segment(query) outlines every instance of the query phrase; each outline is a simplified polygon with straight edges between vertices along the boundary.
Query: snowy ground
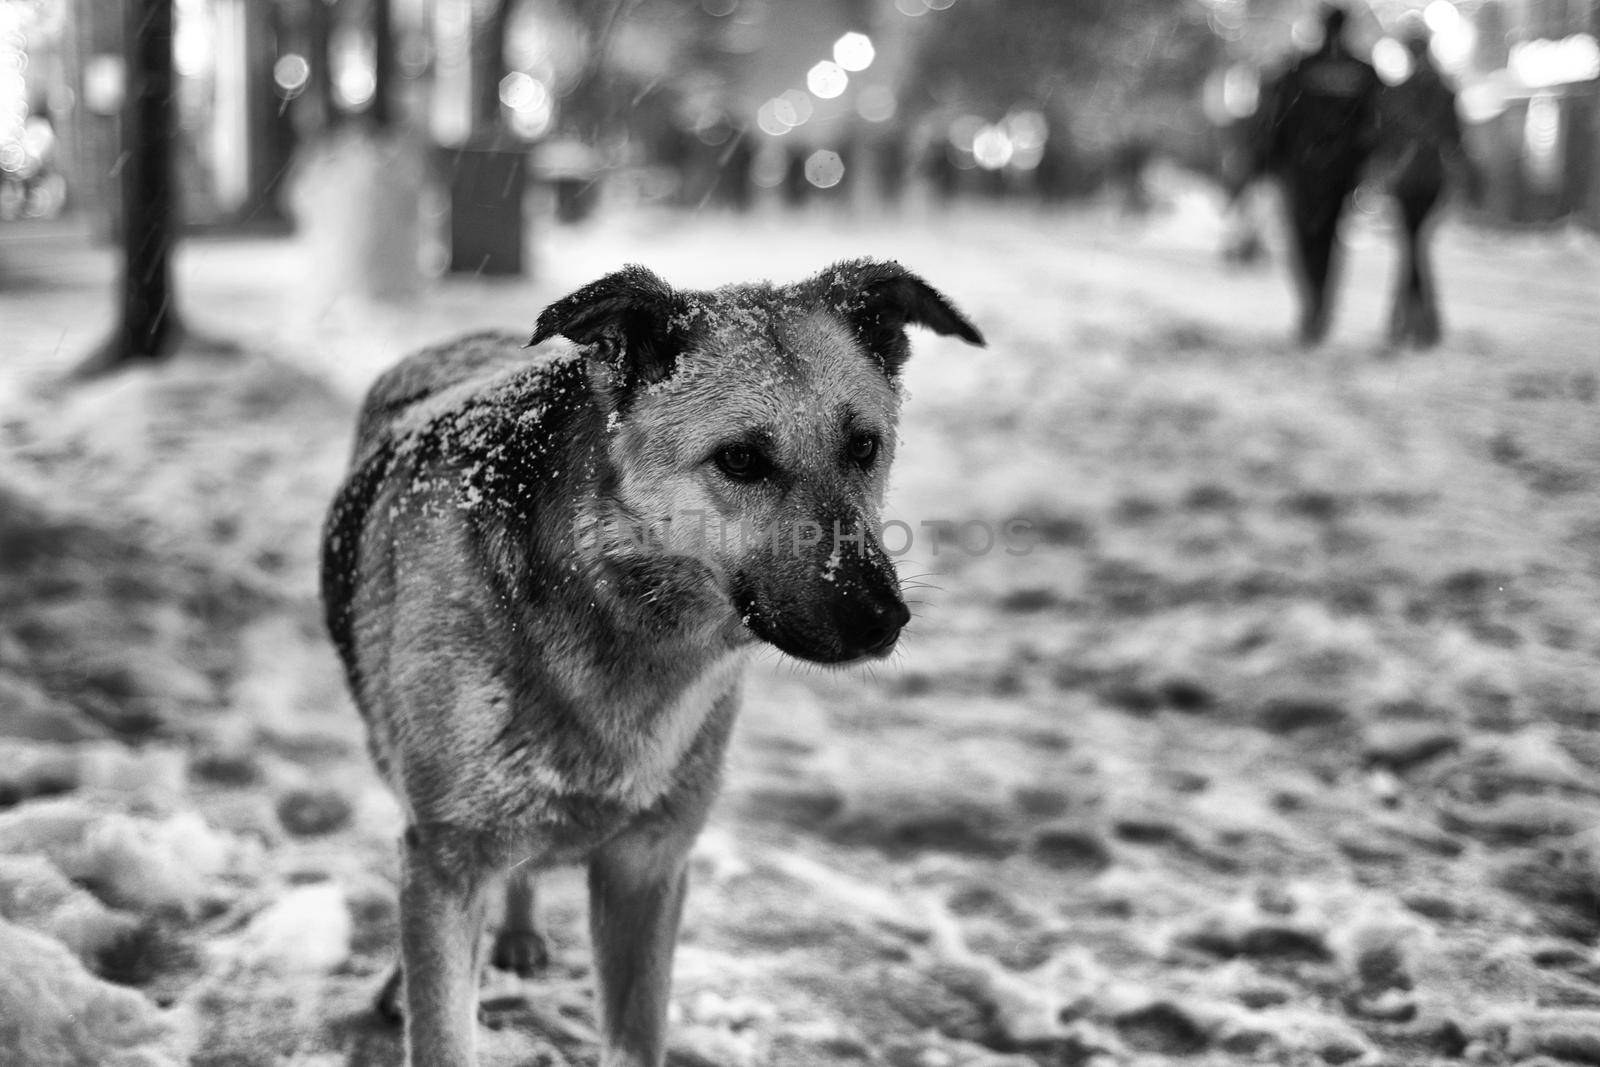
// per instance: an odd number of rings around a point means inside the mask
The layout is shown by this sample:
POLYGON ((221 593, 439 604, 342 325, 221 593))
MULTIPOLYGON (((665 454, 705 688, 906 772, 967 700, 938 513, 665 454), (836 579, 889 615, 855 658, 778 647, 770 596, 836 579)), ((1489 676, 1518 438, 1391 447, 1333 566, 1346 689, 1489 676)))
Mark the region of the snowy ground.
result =
MULTIPOLYGON (((812 673, 767 657, 752 677, 725 798, 699 852, 676 980, 677 1063, 950 1065, 1600 1063, 1600 365, 1600 252, 1586 239, 1444 231, 1441 256, 1449 341, 1439 352, 1386 356, 1376 346, 1392 258, 1381 224, 1359 225, 1333 343, 1312 353, 1285 344, 1292 315, 1280 269, 1221 269, 1215 218, 1195 206, 1147 224, 986 211, 880 220, 629 216, 539 235, 535 282, 451 281, 400 307, 324 297, 305 248, 288 241, 190 241, 180 257, 183 308, 193 324, 244 349, 66 389, 53 383, 109 324, 107 257, 55 238, 0 242, 0 1063, 47 1065, 394 1064, 398 1037, 367 1010, 393 954, 396 810, 372 775, 317 614, 312 566, 319 515, 341 471, 359 389, 404 349, 472 327, 528 328, 544 302, 626 261, 642 262, 684 286, 799 276, 847 255, 894 255, 952 296, 990 336, 988 351, 917 337, 892 513, 906 521, 1030 518, 1042 542, 1030 556, 912 553, 923 603, 899 659, 872 672, 812 673)), ((546 899, 556 961, 539 980, 487 976, 484 1042, 489 1063, 593 1063, 580 884, 567 876, 546 899)))

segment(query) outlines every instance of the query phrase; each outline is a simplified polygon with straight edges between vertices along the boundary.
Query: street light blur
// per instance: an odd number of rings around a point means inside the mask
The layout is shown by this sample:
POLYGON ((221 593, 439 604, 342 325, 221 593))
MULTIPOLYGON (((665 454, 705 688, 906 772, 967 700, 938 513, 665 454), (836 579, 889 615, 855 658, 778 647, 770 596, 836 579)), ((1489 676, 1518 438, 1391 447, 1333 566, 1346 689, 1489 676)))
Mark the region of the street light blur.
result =
POLYGON ((311 71, 308 61, 302 56, 296 53, 288 53, 279 58, 274 64, 273 73, 274 82, 280 94, 286 99, 292 99, 304 91, 309 81, 311 71))
POLYGON ((811 154, 806 160, 804 167, 804 173, 808 182, 817 188, 826 189, 838 185, 843 179, 845 171, 844 162, 839 154, 831 150, 819 149, 811 154))
POLYGON ((818 63, 809 70, 807 76, 807 86, 812 93, 820 99, 834 99, 843 94, 848 86, 849 77, 844 68, 829 59, 818 63))
POLYGON ((875 49, 869 37, 859 32, 849 32, 840 37, 833 47, 833 58, 835 63, 844 70, 850 72, 858 72, 866 69, 872 64, 876 54, 875 49))

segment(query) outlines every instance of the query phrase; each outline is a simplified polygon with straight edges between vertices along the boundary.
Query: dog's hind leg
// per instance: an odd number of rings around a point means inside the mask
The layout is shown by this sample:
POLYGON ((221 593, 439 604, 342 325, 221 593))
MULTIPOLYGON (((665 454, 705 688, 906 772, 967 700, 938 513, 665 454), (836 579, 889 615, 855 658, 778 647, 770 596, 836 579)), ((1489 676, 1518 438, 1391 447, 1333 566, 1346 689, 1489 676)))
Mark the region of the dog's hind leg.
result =
POLYGON ((514 867, 507 877, 504 919, 494 941, 491 958, 493 966, 527 978, 549 965, 548 946, 537 924, 535 874, 530 864, 514 867))
POLYGON ((385 979, 374 1000, 374 1009, 381 1018, 390 1023, 399 1023, 404 1017, 403 967, 398 960, 385 979))
POLYGON ((413 826, 406 831, 402 849, 402 882, 400 898, 401 948, 405 995, 405 1036, 409 1067, 472 1067, 476 1062, 477 990, 480 961, 479 943, 484 914, 486 876, 492 873, 463 858, 471 851, 445 827, 432 828, 430 833, 413 826))
POLYGON ((686 889, 686 857, 694 837, 655 826, 635 828, 606 844, 591 860, 589 868, 590 924, 597 977, 603 1049, 600 1067, 660 1067, 665 1061, 665 1033, 672 963, 686 889))

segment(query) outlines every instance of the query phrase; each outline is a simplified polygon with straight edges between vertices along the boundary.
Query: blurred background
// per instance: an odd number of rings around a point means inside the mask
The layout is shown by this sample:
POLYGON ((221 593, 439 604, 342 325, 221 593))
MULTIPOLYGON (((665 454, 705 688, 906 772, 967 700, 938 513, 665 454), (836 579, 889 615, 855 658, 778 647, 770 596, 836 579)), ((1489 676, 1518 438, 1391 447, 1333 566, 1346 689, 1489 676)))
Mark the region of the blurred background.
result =
MULTIPOLYGON (((614 4, 557 0, 275 0, 177 0, 172 34, 182 220, 187 227, 273 229, 292 225, 287 192, 296 159, 351 122, 406 129, 431 152, 429 179, 459 193, 486 169, 502 168, 517 190, 544 190, 552 204, 531 210, 572 222, 601 207, 646 204, 743 209, 816 204, 882 210, 918 197, 1060 202, 1089 195, 1160 158, 1202 175, 1218 173, 1230 128, 1255 110, 1259 71, 1316 42, 1316 13, 1298 0, 1136 0, 1063 4, 1028 0, 828 0, 796 5, 764 0, 643 0, 614 4)), ((1492 178, 1485 213, 1496 221, 1540 224, 1572 216, 1600 224, 1597 166, 1597 6, 1590 0, 1375 0, 1361 9, 1351 36, 1391 81, 1404 77, 1407 57, 1392 35, 1405 16, 1420 13, 1433 33, 1433 55, 1458 86, 1471 145, 1492 178)), ((126 62, 121 4, 4 0, 0 19, 0 221, 80 216, 102 237, 117 229, 115 177, 126 62)), ((472 258, 473 223, 461 219, 449 233, 452 263, 472 258)), ((485 227, 522 217, 518 196, 508 198, 485 227)), ((436 247, 427 266, 444 269, 436 247)))

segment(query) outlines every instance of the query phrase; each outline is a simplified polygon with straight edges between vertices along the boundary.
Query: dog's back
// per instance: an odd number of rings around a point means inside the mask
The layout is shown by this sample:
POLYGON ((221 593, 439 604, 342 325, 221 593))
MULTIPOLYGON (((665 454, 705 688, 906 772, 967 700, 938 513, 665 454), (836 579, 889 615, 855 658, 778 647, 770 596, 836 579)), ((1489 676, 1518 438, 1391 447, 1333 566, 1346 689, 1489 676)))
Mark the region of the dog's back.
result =
POLYGON ((374 502, 393 463, 395 449, 407 426, 420 422, 418 408, 457 388, 475 388, 485 379, 528 362, 527 354, 511 336, 496 333, 479 333, 422 349, 409 355, 380 375, 367 392, 359 415, 350 468, 330 510, 323 536, 320 580, 327 626, 349 674, 358 704, 362 701, 351 631, 351 604, 359 576, 360 545, 374 502))
POLYGON ((369 390, 360 413, 350 468, 330 510, 323 538, 321 581, 326 623, 349 676, 353 696, 364 713, 369 711, 368 684, 373 666, 357 647, 358 595, 389 589, 393 581, 378 581, 388 553, 374 548, 391 542, 405 523, 405 512, 420 509, 449 514, 462 506, 459 497, 465 492, 491 506, 515 504, 505 491, 508 480, 526 488, 517 468, 520 456, 487 457, 504 451, 507 421, 522 418, 517 428, 524 438, 542 432, 546 421, 559 427, 577 400, 565 379, 577 373, 577 366, 528 349, 520 339, 503 333, 478 333, 419 350, 383 373, 369 390), (444 472, 471 475, 464 479, 437 477, 444 472), (539 417, 536 423, 522 417, 530 410, 539 417))
POLYGON ((406 421, 407 413, 463 385, 476 391, 499 373, 523 369, 538 360, 519 339, 500 332, 481 332, 424 348, 407 356, 379 376, 366 395, 359 418, 353 462, 359 464, 366 452, 406 421))

